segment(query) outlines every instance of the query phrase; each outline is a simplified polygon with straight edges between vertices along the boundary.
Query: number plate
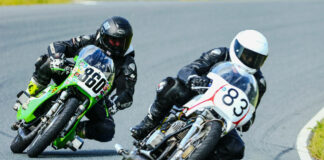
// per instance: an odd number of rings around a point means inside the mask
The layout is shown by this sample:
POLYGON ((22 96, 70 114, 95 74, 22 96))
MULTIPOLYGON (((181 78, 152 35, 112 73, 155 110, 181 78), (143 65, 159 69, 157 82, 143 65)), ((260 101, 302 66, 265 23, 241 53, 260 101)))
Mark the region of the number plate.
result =
POLYGON ((107 83, 106 77, 104 75, 100 70, 94 67, 88 65, 88 66, 81 71, 82 74, 79 76, 78 80, 78 85, 93 97, 100 96, 98 95, 103 95, 103 90, 107 83))

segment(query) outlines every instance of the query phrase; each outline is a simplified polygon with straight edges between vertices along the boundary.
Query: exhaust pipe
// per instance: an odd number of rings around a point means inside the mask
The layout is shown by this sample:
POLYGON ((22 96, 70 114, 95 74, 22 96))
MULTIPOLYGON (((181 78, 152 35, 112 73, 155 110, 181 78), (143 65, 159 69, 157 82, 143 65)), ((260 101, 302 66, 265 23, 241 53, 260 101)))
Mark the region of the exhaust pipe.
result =
POLYGON ((19 128, 18 130, 18 134, 24 143, 29 143, 34 139, 37 134, 37 133, 40 128, 42 124, 41 121, 33 131, 26 135, 26 134, 22 128, 19 128))

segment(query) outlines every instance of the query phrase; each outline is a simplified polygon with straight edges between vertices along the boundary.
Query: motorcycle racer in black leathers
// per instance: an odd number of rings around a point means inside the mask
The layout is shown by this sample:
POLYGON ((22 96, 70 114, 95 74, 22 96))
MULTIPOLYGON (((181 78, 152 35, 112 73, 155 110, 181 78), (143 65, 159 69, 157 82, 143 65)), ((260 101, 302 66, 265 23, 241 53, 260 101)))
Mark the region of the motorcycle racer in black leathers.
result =
MULTIPOLYGON (((267 57, 268 51, 268 44, 266 38, 260 33, 254 30, 246 30, 237 34, 237 35, 232 42, 230 48, 223 47, 212 49, 202 54, 199 58, 188 65, 183 67, 178 73, 177 78, 168 77, 161 82, 158 86, 156 98, 152 105, 150 106, 148 114, 141 123, 131 129, 132 136, 138 140, 145 138, 150 131, 156 127, 159 123, 169 112, 173 105, 181 106, 198 94, 196 90, 191 90, 191 87, 200 86, 208 86, 209 80, 206 76, 210 69, 217 63, 225 61, 230 61, 238 65, 244 69, 249 73, 254 75, 258 83, 259 93, 259 99, 256 107, 258 106, 262 97, 266 90, 266 82, 260 69, 267 57)), ((232 131, 223 137, 222 137, 214 151, 209 157, 211 159, 219 159, 223 160, 230 159, 243 159, 245 146, 242 140, 235 130, 232 131)), ((250 121, 241 128, 241 131, 246 132, 252 124, 255 118, 255 111, 250 121)))
POLYGON ((94 35, 83 36, 79 36, 66 41, 58 41, 50 44, 48 48, 48 54, 43 55, 36 61, 35 65, 36 69, 28 86, 26 92, 33 96, 37 94, 49 84, 52 78, 56 84, 60 84, 69 75, 59 70, 53 70, 53 68, 63 68, 65 58, 72 58, 78 54, 79 50, 88 45, 95 45, 104 50, 105 53, 113 59, 115 67, 115 79, 112 88, 105 98, 96 104, 86 115, 89 120, 81 122, 80 123, 77 129, 77 134, 82 138, 94 139, 98 141, 105 142, 109 141, 113 138, 115 131, 115 126, 113 118, 111 116, 107 117, 107 106, 120 110, 130 107, 133 100, 134 89, 137 78, 137 71, 134 58, 135 54, 134 50, 131 44, 133 34, 131 25, 129 23, 126 19, 122 17, 116 16, 106 19, 94 35), (108 96, 116 89, 115 95, 111 96, 109 100, 108 96), (54 60, 59 60, 60 64, 54 63, 54 60))

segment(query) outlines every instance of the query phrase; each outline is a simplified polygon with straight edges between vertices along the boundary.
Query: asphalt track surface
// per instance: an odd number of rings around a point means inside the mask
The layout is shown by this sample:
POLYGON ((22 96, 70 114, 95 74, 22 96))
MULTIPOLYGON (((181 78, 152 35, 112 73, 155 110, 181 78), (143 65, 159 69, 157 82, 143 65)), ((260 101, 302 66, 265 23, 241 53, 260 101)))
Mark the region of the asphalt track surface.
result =
POLYGON ((34 62, 40 55, 46 52, 47 45, 52 41, 65 40, 77 35, 94 33, 97 28, 106 17, 113 15, 120 15, 128 18, 133 26, 134 33, 133 44, 136 51, 136 59, 138 70, 138 79, 133 107, 115 114, 116 132, 113 142, 103 143, 87 140, 82 150, 75 152, 68 150, 55 151, 50 147, 39 157, 43 159, 120 159, 114 150, 113 145, 119 143, 130 149, 132 141, 128 129, 139 122, 147 112, 147 108, 154 99, 156 85, 167 76, 175 76, 180 68, 199 57, 201 53, 215 47, 228 46, 236 33, 241 30, 248 29, 257 29, 265 34, 269 42, 270 54, 264 66, 263 71, 267 81, 268 89, 258 109, 256 122, 249 132, 243 134, 243 138, 246 143, 245 159, 260 160, 292 160, 299 159, 296 149, 296 138, 300 130, 324 105, 324 65, 323 61, 324 57, 323 33, 324 23, 324 2, 308 1, 270 1, 254 2, 231 1, 225 2, 111 2, 107 3, 101 2, 94 5, 71 4, 67 5, 45 5, 10 7, 0 7, 0 114, 0 159, 27 159, 27 154, 12 154, 9 148, 11 142, 16 133, 10 130, 10 125, 15 119, 15 113, 11 108, 15 100, 15 96, 18 91, 25 88, 34 69, 34 62))

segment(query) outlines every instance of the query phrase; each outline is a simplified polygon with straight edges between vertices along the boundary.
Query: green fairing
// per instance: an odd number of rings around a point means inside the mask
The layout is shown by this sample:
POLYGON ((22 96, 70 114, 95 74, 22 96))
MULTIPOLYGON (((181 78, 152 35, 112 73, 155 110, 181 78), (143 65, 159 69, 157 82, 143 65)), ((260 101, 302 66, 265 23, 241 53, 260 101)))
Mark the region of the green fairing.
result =
POLYGON ((48 99, 54 95, 59 91, 59 87, 58 87, 55 92, 56 85, 53 85, 49 86, 42 92, 39 94, 43 94, 43 95, 30 98, 27 109, 24 109, 21 107, 20 106, 17 115, 17 120, 25 120, 27 123, 31 121, 36 118, 33 113, 34 113, 35 110, 48 99), (42 93, 45 91, 46 91, 46 93, 42 93))
MULTIPOLYGON (((103 98, 103 95, 99 95, 97 98, 93 97, 92 97, 77 84, 78 80, 78 76, 75 76, 76 71, 79 71, 81 67, 79 63, 87 64, 83 59, 79 60, 77 55, 74 59, 76 62, 75 66, 73 70, 69 75, 64 82, 57 86, 54 84, 49 86, 40 93, 35 97, 30 98, 29 101, 27 109, 23 109, 23 106, 19 107, 17 114, 17 120, 25 120, 26 123, 30 122, 36 118, 34 114, 33 114, 36 110, 39 107, 46 101, 59 92, 66 89, 71 86, 73 86, 77 88, 81 93, 88 97, 90 102, 86 109, 78 118, 72 129, 63 137, 59 137, 53 141, 53 145, 56 146, 57 149, 64 148, 67 142, 73 140, 76 134, 75 130, 78 124, 83 117, 92 107, 95 104, 101 99, 103 98)), ((107 94, 111 88, 110 86, 105 92, 105 94, 107 94)), ((108 82, 111 87, 111 82, 108 82)), ((107 112, 107 116, 109 116, 108 114, 107 112)))

